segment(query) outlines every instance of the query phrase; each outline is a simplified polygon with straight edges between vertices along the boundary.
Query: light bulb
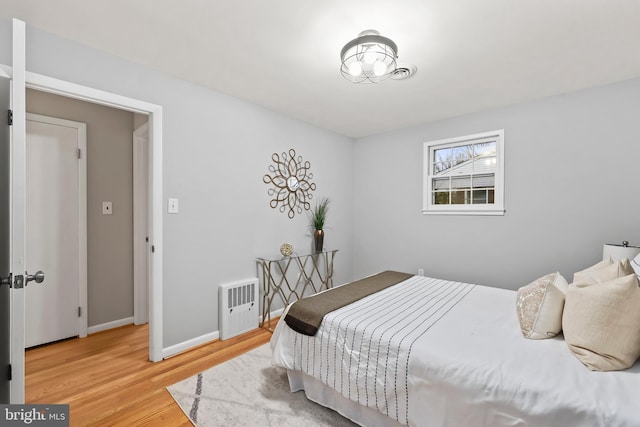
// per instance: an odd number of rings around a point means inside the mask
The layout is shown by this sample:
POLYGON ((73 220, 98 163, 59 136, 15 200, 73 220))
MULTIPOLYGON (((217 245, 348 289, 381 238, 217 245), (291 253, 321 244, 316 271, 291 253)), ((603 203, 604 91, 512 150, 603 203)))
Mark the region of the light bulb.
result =
POLYGON ((359 76, 362 72, 362 68, 359 62, 355 61, 350 64, 349 63, 348 70, 350 75, 355 76, 359 76))
POLYGON ((387 71, 387 66, 384 62, 380 61, 376 61, 373 67, 374 74, 379 77, 385 75, 387 71))

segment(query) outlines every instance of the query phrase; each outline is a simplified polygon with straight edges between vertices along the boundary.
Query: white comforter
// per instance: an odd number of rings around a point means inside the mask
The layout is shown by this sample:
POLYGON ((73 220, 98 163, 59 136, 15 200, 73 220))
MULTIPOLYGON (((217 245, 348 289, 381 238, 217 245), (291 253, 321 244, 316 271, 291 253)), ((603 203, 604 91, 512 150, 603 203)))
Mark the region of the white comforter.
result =
POLYGON ((516 316, 514 291, 471 285, 417 276, 327 315, 317 334, 313 338, 293 332, 283 321, 279 322, 271 342, 274 364, 295 371, 301 371, 340 393, 343 397, 385 415, 390 422, 415 426, 489 427, 508 426, 640 426, 640 363, 623 372, 591 372, 572 355, 562 338, 534 341, 522 338, 516 316))

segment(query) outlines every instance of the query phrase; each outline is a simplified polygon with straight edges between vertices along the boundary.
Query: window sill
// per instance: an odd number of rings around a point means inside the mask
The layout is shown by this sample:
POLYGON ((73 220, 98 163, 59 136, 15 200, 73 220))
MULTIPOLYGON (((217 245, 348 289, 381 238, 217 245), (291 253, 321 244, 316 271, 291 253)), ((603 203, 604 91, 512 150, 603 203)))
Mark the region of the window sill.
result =
POLYGON ((487 216, 504 216, 506 211, 504 210, 422 210, 423 215, 458 215, 487 216))

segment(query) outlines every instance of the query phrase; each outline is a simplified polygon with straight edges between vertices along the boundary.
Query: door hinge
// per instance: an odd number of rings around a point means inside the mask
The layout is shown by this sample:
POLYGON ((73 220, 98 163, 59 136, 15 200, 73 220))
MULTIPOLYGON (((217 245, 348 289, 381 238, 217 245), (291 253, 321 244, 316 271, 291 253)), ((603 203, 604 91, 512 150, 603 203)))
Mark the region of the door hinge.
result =
POLYGON ((81 308, 79 305, 78 310, 78 317, 81 317, 81 312, 82 314, 81 308))
POLYGON ((79 147, 77 150, 77 158, 80 159, 81 159, 81 150, 79 147))
POLYGON ((7 118, 8 124, 9 126, 13 125, 13 112, 10 108, 8 111, 7 118))
POLYGON ((12 380, 12 365, 10 364, 8 365, 7 376, 7 380, 10 381, 12 380))

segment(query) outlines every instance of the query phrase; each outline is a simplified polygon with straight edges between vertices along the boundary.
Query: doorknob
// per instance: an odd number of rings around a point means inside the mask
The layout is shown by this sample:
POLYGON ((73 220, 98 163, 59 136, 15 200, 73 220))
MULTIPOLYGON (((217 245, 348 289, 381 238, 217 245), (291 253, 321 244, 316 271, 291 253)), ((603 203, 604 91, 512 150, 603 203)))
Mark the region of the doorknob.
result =
POLYGON ((26 274, 26 282, 34 281, 37 283, 41 283, 45 280, 45 276, 43 271, 37 271, 34 275, 30 275, 26 274))

